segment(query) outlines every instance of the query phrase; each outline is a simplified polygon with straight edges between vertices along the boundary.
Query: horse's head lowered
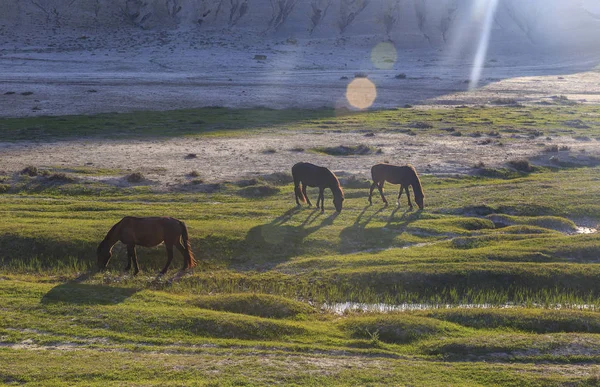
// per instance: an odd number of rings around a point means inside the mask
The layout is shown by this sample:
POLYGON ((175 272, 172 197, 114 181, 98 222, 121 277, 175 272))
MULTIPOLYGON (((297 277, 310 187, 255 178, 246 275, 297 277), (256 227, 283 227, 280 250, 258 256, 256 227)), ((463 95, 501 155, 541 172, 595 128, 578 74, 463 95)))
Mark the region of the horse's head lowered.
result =
POLYGON ((106 244, 104 242, 101 242, 97 249, 97 260, 98 268, 101 270, 106 268, 112 255, 112 252, 110 247, 106 244))
POLYGON ((334 196, 333 203, 338 213, 342 211, 342 204, 344 200, 344 195, 340 187, 339 191, 334 191, 333 194, 334 196))
POLYGON ((424 208, 424 197, 423 195, 419 195, 415 193, 415 201, 418 206, 421 210, 424 208))

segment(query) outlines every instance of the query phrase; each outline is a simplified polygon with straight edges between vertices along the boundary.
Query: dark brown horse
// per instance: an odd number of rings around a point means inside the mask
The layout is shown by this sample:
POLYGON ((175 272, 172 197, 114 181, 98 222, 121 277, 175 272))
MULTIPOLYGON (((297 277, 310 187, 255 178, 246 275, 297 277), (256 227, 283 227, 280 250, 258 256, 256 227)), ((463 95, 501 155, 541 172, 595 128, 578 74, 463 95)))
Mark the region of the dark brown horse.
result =
POLYGON ((424 206, 424 194, 422 186, 416 170, 412 165, 398 166, 382 163, 374 165, 371 169, 373 183, 370 188, 369 199, 369 203, 372 204, 371 196, 376 185, 386 206, 388 203, 383 192, 383 188, 385 181, 394 184, 401 184, 397 201, 398 207, 400 204, 400 199, 403 189, 405 190, 410 208, 413 208, 411 201, 408 187, 412 185, 416 203, 422 210, 424 206))
POLYGON ((183 270, 197 266, 190 244, 186 225, 182 221, 168 217, 124 217, 124 218, 113 226, 99 245, 97 249, 98 264, 100 269, 106 268, 112 255, 111 249, 119 240, 127 246, 128 264, 125 270, 129 271, 133 262, 135 274, 139 273, 139 269, 135 247, 137 245, 148 247, 156 246, 164 241, 167 252, 168 260, 161 274, 165 274, 173 258, 173 245, 183 254, 184 262, 183 270))
POLYGON ((337 212, 341 212, 344 199, 344 194, 337 178, 329 169, 304 162, 296 163, 292 168, 292 173, 294 181, 295 191, 295 197, 297 205, 300 206, 300 201, 307 202, 312 205, 306 193, 306 187, 319 187, 319 195, 316 206, 319 209, 319 200, 321 204, 321 212, 324 212, 324 192, 325 188, 330 188, 334 197, 333 202, 337 212))

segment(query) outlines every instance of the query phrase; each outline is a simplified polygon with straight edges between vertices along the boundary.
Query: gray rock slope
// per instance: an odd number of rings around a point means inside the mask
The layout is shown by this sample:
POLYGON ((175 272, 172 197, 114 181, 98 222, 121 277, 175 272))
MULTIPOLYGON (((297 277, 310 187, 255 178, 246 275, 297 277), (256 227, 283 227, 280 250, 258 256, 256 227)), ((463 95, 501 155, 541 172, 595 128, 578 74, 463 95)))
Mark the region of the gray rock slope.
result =
POLYGON ((480 33, 485 20, 488 7, 496 9, 490 20, 493 40, 514 47, 515 41, 527 48, 560 48, 580 50, 600 46, 600 1, 596 0, 323 0, 0 0, 0 24, 6 28, 26 28, 30 31, 67 28, 115 28, 126 26, 144 29, 177 28, 191 28, 208 31, 247 30, 259 34, 301 38, 351 38, 364 35, 380 36, 404 47, 444 46, 457 36, 467 39, 480 33))

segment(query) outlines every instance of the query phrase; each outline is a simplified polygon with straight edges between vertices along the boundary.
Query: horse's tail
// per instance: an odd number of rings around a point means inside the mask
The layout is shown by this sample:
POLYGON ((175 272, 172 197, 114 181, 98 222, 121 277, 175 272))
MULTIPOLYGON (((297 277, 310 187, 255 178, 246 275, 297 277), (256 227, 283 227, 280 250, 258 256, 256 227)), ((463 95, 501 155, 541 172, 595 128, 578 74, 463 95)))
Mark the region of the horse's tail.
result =
POLYGON ((306 203, 306 198, 303 193, 300 187, 299 183, 297 184, 295 184, 295 193, 297 197, 298 197, 301 202, 306 203))
POLYGON ((300 187, 300 181, 299 177, 296 176, 298 172, 297 173, 297 168, 300 166, 297 164, 292 167, 292 174, 294 181, 295 190, 295 194, 298 199, 300 199, 301 202, 306 203, 306 198, 303 193, 300 187))
POLYGON ((188 269, 196 266, 197 262, 192 251, 191 246, 189 239, 188 231, 187 227, 183 221, 179 221, 181 228, 182 238, 183 244, 186 254, 185 253, 186 268, 188 269))

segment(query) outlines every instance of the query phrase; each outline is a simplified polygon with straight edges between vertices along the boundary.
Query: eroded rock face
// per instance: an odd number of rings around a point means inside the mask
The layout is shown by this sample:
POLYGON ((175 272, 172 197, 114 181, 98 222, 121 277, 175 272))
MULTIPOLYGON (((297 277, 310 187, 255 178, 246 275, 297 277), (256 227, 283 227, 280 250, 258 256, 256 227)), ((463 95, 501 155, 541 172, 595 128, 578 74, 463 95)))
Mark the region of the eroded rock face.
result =
MULTIPOLYGON (((488 8, 496 2, 492 0, 79 0, 75 1, 53 0, 0 0, 0 25, 43 30, 47 29, 134 26, 145 29, 187 27, 205 29, 237 28, 254 30, 261 33, 300 37, 350 37, 366 35, 377 35, 400 44, 431 47, 448 45, 460 35, 479 33, 488 8), (475 26, 469 26, 475 19, 475 26)), ((536 46, 597 46, 600 33, 600 4, 595 0, 498 0, 493 17, 492 40, 522 40, 536 46)))

